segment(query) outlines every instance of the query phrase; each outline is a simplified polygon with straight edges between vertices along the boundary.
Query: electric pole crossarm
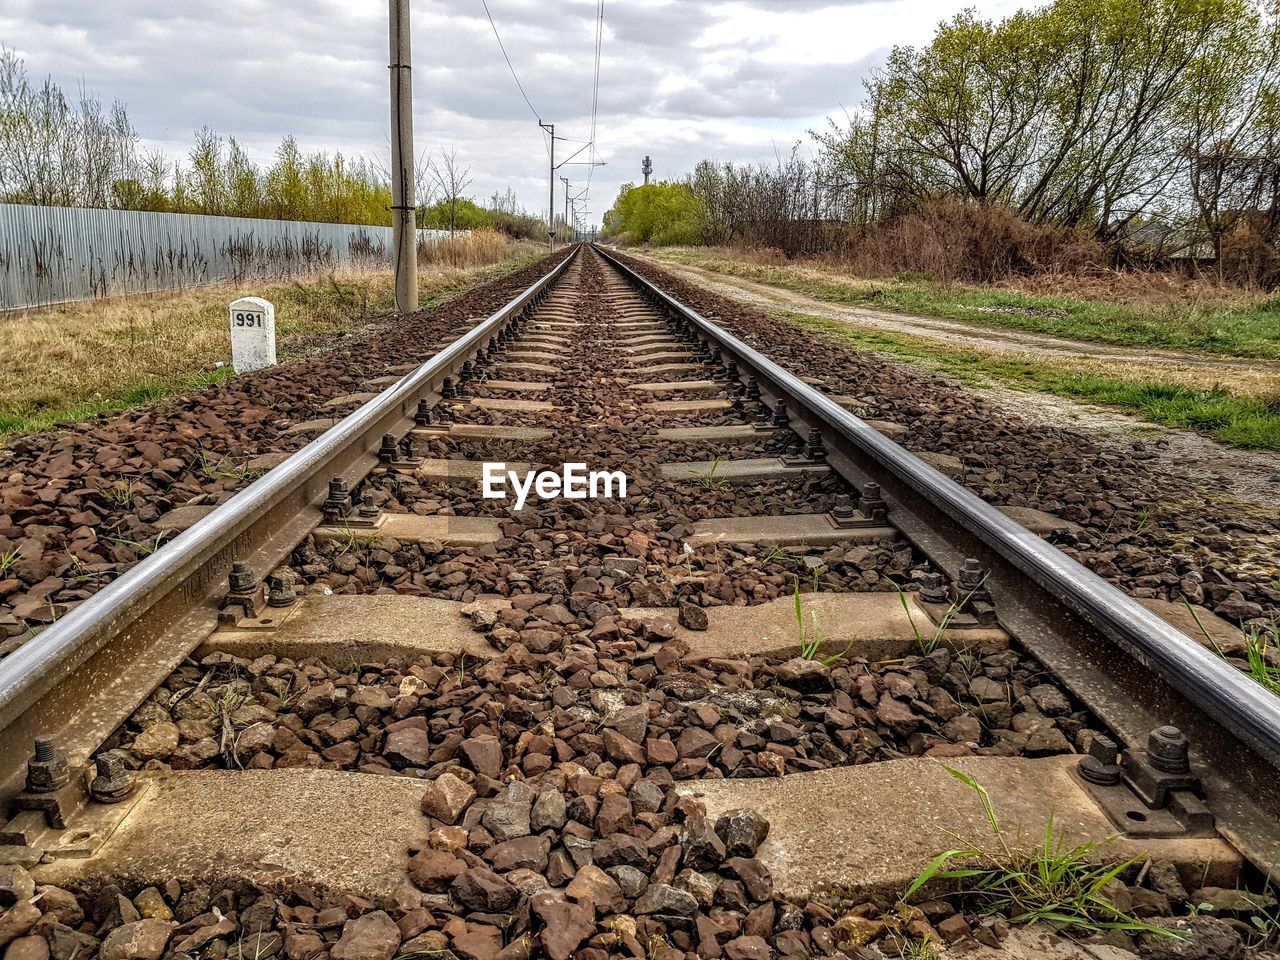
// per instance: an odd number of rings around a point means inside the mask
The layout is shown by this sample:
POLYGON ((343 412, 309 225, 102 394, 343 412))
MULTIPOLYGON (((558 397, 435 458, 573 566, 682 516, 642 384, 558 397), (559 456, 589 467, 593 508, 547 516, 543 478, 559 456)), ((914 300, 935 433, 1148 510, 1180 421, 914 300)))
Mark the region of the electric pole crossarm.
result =
POLYGON ((591 146, 590 141, 568 157, 556 167, 568 164, 575 157, 591 146))

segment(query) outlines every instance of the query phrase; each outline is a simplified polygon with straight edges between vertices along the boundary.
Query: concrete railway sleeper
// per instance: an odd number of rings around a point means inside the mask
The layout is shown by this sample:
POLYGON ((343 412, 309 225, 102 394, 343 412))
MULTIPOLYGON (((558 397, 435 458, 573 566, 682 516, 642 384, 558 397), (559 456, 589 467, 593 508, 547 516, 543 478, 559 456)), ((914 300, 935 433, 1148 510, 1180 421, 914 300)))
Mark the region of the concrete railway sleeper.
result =
MULTIPOLYGON (((0 779, 11 816, 0 838, 0 930, 118 959, 242 955, 384 960, 429 953, 470 958, 876 956, 962 940, 999 948, 1010 925, 935 896, 906 906, 897 899, 938 853, 991 830, 977 796, 943 762, 988 791, 1012 849, 1030 851, 1052 831, 1136 862, 1112 891, 1116 915, 1138 918, 1129 947, 1158 942, 1180 900, 1219 899, 1276 861, 1277 704, 1168 622, 1178 611, 1133 602, 1048 544, 1065 522, 1027 509, 1000 514, 747 344, 667 296, 614 256, 586 246, 383 392, 352 395, 358 407, 221 507, 180 507, 163 521, 180 536, 0 663, 0 779), (524 477, 573 465, 627 476, 626 496, 486 498, 486 463, 524 477)), ((1234 630, 1204 611, 1209 630, 1234 630)))

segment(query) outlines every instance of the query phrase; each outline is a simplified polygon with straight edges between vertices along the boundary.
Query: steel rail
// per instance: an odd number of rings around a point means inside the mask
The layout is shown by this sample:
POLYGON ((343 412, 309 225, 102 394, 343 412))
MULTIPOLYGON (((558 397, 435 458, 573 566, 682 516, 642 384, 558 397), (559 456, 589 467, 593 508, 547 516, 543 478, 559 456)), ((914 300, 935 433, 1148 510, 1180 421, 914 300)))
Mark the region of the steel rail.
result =
POLYGON ((793 424, 820 429, 833 467, 856 486, 875 479, 889 507, 889 520, 933 560, 951 569, 967 556, 978 556, 991 571, 989 585, 1001 623, 1060 677, 1132 747, 1141 747, 1152 726, 1173 722, 1192 735, 1194 757, 1212 766, 1215 813, 1247 856, 1272 866, 1280 849, 1280 829, 1274 816, 1280 796, 1280 700, 1233 666, 1046 541, 888 438, 764 355, 658 287, 609 252, 594 247, 643 293, 738 365, 740 378, 755 376, 766 399, 785 399, 793 424), (1168 685, 1152 684, 1152 670, 1168 685))
POLYGON ((540 302, 577 254, 577 250, 486 319, 258 479, 0 662, 0 801, 6 802, 21 789, 32 738, 38 733, 54 734, 73 765, 83 764, 101 743, 205 636, 216 622, 217 604, 233 560, 247 560, 260 577, 274 568, 320 519, 319 507, 331 476, 359 479, 377 462, 376 449, 383 435, 406 429, 420 399, 438 399, 440 382, 477 353, 527 307, 540 302))

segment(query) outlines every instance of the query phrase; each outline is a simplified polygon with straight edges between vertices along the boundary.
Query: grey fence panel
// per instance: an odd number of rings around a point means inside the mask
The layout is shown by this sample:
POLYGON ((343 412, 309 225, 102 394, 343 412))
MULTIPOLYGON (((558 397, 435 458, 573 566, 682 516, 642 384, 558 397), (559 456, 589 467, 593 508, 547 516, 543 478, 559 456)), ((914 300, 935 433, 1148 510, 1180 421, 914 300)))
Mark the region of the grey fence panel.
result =
MULTIPOLYGON (((74 300, 182 288, 224 281, 277 278, 330 269, 340 265, 375 267, 389 263, 391 227, 113 210, 0 204, 0 309, 39 306, 74 300)), ((419 243, 436 241, 448 232, 421 230, 419 243)))

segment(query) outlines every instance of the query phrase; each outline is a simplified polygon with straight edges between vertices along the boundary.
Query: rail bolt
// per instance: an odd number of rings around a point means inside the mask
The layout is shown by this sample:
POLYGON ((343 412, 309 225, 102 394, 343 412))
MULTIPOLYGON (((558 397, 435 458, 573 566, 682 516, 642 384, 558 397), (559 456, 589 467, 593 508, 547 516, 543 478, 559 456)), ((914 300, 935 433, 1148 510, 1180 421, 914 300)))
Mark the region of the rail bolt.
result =
POLYGON ((1179 728, 1168 724, 1155 729, 1149 734, 1147 746, 1148 761, 1152 767, 1164 773, 1181 774, 1189 772, 1189 741, 1179 728))
POLYGON ((925 572, 920 581, 920 599, 927 603, 941 604, 949 602, 950 598, 949 586, 946 577, 935 571, 925 572))
POLYGON ((1098 734, 1092 738, 1088 753, 1078 763, 1077 768, 1082 778, 1089 782, 1100 785, 1110 785, 1119 784, 1121 777, 1121 770, 1118 764, 1118 745, 1106 735, 1098 734))
POLYGON ((90 796, 97 802, 110 804, 124 801, 131 791, 133 784, 132 777, 121 756, 113 751, 98 755, 96 759, 96 775, 90 783, 90 796))
POLYGON ((773 424, 778 427, 784 427, 788 426, 789 422, 786 406, 786 401, 780 399, 775 403, 773 411, 773 424))
POLYGON ((454 381, 452 377, 444 377, 441 387, 441 396, 445 399, 451 399, 455 397, 454 381))
POLYGON ((414 416, 415 423, 419 426, 426 426, 431 425, 434 421, 430 403, 424 399, 419 399, 417 407, 414 416))
POLYGON ((382 436, 381 442, 378 452, 379 461, 383 463, 390 463, 399 459, 399 451, 396 439, 393 434, 388 433, 382 436))
POLYGON ((282 577, 276 576, 269 579, 268 606, 273 607, 284 607, 292 605, 298 598, 291 582, 282 577))
POLYGON ((836 502, 831 512, 834 517, 839 520, 849 520, 853 519, 855 513, 852 498, 846 495, 841 495, 837 497, 836 502))
POLYGON ((233 594, 247 594, 253 592, 256 582, 252 572, 247 563, 243 561, 234 561, 228 576, 229 591, 233 594))
POLYGON ((958 572, 957 582, 962 594, 970 594, 982 589, 988 576, 978 560, 974 558, 966 559, 958 572))
POLYGON ((887 505, 881 495, 881 489, 878 483, 870 481, 865 483, 861 492, 859 508, 864 517, 875 520, 883 520, 887 514, 887 505))
POLYGON ((809 431, 804 448, 804 456, 808 459, 816 462, 825 460, 826 456, 826 450, 823 444, 821 432, 818 428, 813 428, 809 431))
POLYGON ((69 782, 70 774, 68 762, 56 749, 55 742, 51 736, 41 735, 35 739, 33 756, 28 760, 26 787, 29 792, 44 793, 56 791, 69 782))
POLYGON ((757 400, 760 398, 761 394, 758 381, 756 377, 752 376, 748 378, 746 386, 747 394, 750 399, 757 400))
POLYGON ((374 503, 372 490, 367 489, 362 492, 358 513, 360 517, 367 519, 376 519, 381 512, 379 507, 374 503))
POLYGON ((322 506, 322 510, 328 522, 336 522, 349 515, 352 507, 352 501, 349 487, 345 479, 338 477, 330 478, 328 486, 328 495, 322 506))

